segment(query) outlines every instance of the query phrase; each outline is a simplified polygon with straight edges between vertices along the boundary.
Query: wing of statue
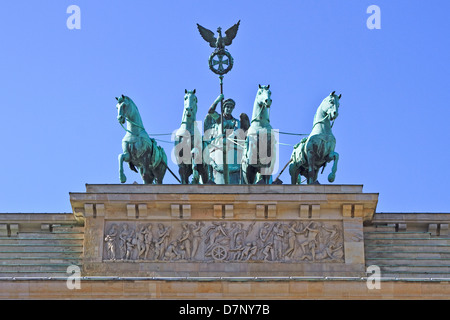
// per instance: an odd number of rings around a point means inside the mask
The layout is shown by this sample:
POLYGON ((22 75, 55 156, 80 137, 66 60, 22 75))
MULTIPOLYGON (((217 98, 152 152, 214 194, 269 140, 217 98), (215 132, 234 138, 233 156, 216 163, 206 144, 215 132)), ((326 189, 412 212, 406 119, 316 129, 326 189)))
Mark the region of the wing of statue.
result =
POLYGON ((217 40, 215 36, 214 37, 214 32, 213 32, 210 30, 205 28, 197 23, 197 26, 201 36, 202 36, 203 39, 209 43, 211 47, 215 48, 216 46, 216 42, 217 40))
POLYGON ((248 115, 245 113, 241 113, 240 115, 241 129, 245 132, 247 131, 250 126, 250 121, 248 115))
POLYGON ((225 32, 224 42, 225 46, 231 45, 233 39, 236 37, 240 22, 240 19, 238 22, 227 30, 225 32))

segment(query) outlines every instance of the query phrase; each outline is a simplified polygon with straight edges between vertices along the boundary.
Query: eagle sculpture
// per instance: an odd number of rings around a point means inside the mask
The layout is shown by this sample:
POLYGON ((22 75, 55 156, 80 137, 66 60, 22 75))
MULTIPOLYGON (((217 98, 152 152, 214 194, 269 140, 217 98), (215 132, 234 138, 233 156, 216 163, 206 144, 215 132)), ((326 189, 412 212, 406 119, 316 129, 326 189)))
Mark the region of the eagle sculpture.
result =
POLYGON ((203 39, 209 43, 212 48, 216 48, 216 50, 220 51, 225 50, 225 46, 231 45, 233 40, 236 36, 239 27, 240 19, 237 23, 225 31, 225 37, 223 37, 221 31, 221 27, 217 27, 218 37, 216 38, 213 32, 198 24, 197 25, 199 32, 203 39))

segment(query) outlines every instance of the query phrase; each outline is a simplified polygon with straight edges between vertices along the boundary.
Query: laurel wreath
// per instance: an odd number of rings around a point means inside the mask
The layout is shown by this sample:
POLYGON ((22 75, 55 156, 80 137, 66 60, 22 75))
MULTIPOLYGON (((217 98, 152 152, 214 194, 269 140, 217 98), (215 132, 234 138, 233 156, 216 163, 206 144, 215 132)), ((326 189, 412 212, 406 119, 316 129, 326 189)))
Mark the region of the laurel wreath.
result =
POLYGON ((220 51, 214 51, 210 56, 208 60, 210 70, 216 74, 221 75, 228 73, 232 68, 233 66, 234 61, 231 55, 228 51, 222 50, 220 51), (228 59, 228 64, 227 68, 223 68, 219 67, 218 69, 215 69, 214 66, 219 64, 220 67, 220 62, 224 60, 219 59, 219 63, 218 61, 213 59, 217 56, 222 56, 220 57, 226 56, 228 59), (216 62, 215 64, 212 62, 216 62))

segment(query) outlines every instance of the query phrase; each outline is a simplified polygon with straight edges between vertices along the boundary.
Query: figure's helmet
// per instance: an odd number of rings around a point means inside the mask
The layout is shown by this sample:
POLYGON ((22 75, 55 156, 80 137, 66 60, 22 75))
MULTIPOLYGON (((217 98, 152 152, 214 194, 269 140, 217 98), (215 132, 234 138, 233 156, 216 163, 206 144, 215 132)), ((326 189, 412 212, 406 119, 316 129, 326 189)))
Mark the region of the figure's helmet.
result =
POLYGON ((235 101, 232 99, 226 99, 225 101, 224 99, 223 106, 225 107, 226 105, 230 105, 234 110, 235 105, 235 101))

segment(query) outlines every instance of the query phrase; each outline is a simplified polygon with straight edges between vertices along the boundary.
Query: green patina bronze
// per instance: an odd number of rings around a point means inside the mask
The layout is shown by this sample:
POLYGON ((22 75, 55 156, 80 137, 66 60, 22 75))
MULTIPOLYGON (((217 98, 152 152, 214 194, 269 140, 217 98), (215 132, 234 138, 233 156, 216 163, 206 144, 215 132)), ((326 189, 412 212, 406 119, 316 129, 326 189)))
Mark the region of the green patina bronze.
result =
MULTIPOLYGON (((225 37, 222 36, 221 27, 217 28, 218 35, 216 39, 214 32, 205 28, 198 24, 197 25, 199 32, 203 39, 209 43, 210 47, 215 48, 214 52, 210 56, 208 61, 210 70, 219 75, 220 83, 220 94, 223 95, 223 81, 224 75, 232 69, 233 65, 233 59, 230 53, 227 51, 226 46, 231 45, 234 38, 236 37, 240 22, 239 20, 237 23, 225 31, 225 37)), ((222 151, 222 161, 219 161, 222 165, 221 171, 222 179, 218 177, 218 181, 221 180, 220 183, 226 184, 230 184, 230 175, 227 158, 229 153, 227 149, 225 126, 221 125, 222 129, 221 135, 223 138, 223 144, 219 147, 222 151)), ((223 98, 220 100, 221 104, 221 123, 226 123, 223 117, 224 111, 223 98)), ((212 163, 209 168, 213 167, 212 163)), ((214 171, 218 173, 218 170, 214 171)), ((232 182, 236 184, 236 181, 232 182)))
POLYGON ((235 108, 236 104, 233 99, 224 99, 224 95, 220 94, 210 107, 204 121, 204 128, 207 151, 205 154, 208 155, 209 160, 210 180, 217 184, 225 184, 223 158, 222 153, 224 144, 229 146, 225 149, 226 153, 226 162, 228 166, 229 184, 242 184, 241 173, 242 145, 241 141, 245 140, 246 132, 250 125, 249 116, 242 112, 238 120, 231 114, 235 108), (217 105, 223 102, 223 112, 221 116, 216 110, 217 105))
POLYGON ((150 184, 154 183, 159 184, 163 184, 163 179, 167 169, 167 157, 163 148, 157 145, 156 141, 149 137, 144 128, 142 120, 137 107, 133 101, 127 96, 122 95, 118 99, 116 96, 118 113, 117 119, 126 132, 125 136, 122 140, 122 145, 123 153, 119 155, 119 174, 121 183, 126 183, 126 178, 123 167, 123 161, 128 162, 131 170, 138 172, 136 168, 137 167, 145 184, 150 184), (123 126, 126 121, 126 128, 123 126))
POLYGON ((336 118, 338 117, 338 113, 341 95, 337 96, 334 91, 324 99, 318 108, 314 118, 313 127, 310 135, 295 146, 291 158, 291 162, 289 169, 292 184, 300 184, 301 175, 305 177, 308 185, 318 183, 317 179, 320 168, 324 169, 327 163, 333 161, 333 166, 331 172, 328 177, 328 182, 333 182, 335 178, 339 156, 335 151, 336 140, 332 132, 332 127, 336 118))
POLYGON ((197 90, 185 90, 184 101, 184 108, 180 127, 175 134, 175 146, 174 150, 177 163, 179 167, 179 172, 182 184, 190 184, 189 178, 193 174, 192 184, 197 184, 201 183, 206 184, 209 180, 209 174, 207 165, 202 158, 203 152, 203 141, 202 136, 196 122, 197 106, 198 99, 195 94, 197 90))
POLYGON ((243 180, 245 184, 264 183, 269 184, 276 159, 275 144, 276 143, 269 117, 270 115, 269 109, 272 103, 270 85, 264 86, 259 85, 256 97, 254 103, 250 127, 247 132, 242 160, 243 180), (259 176, 259 181, 256 180, 259 176))
MULTIPOLYGON (((233 58, 226 48, 236 36, 240 21, 224 32, 224 37, 219 26, 217 38, 212 31, 197 24, 201 37, 214 49, 208 60, 209 68, 220 78, 220 94, 210 107, 204 121, 204 137, 200 131, 196 119, 198 101, 195 90, 185 90, 183 114, 180 127, 175 134, 174 153, 179 169, 180 180, 168 167, 166 153, 145 131, 138 109, 131 99, 123 95, 117 98, 118 120, 126 132, 122 142, 123 153, 119 155, 119 171, 121 184, 126 182, 123 166, 124 161, 129 163, 130 169, 137 172, 137 167, 145 184, 162 184, 166 169, 182 184, 240 184, 271 183, 273 171, 276 161, 276 149, 277 139, 270 123, 270 108, 272 103, 270 86, 259 86, 254 103, 251 121, 246 113, 240 113, 240 120, 231 115, 237 103, 232 99, 225 99, 223 92, 223 77, 233 66, 233 58), (220 112, 215 111, 219 102, 221 107, 220 112)), ((319 169, 323 170, 329 162, 333 161, 333 166, 328 178, 328 182, 334 182, 339 158, 339 154, 334 151, 336 143, 332 128, 338 113, 341 95, 336 95, 334 91, 323 100, 316 112, 311 133, 294 147, 290 160, 272 183, 279 184, 283 183, 278 178, 288 166, 292 184, 300 184, 302 176, 306 178, 307 184, 317 184, 319 169)))
POLYGON ((225 50, 225 47, 231 45, 233 40, 236 36, 240 24, 240 20, 237 23, 228 29, 225 33, 225 37, 223 37, 221 31, 221 27, 217 27, 218 37, 216 38, 213 32, 205 28, 198 24, 197 25, 199 32, 203 39, 209 43, 210 47, 214 48, 218 51, 225 50))

